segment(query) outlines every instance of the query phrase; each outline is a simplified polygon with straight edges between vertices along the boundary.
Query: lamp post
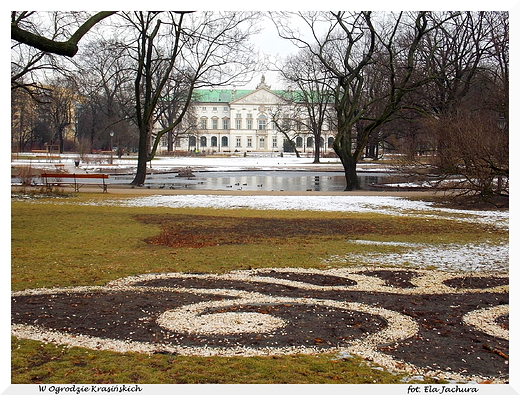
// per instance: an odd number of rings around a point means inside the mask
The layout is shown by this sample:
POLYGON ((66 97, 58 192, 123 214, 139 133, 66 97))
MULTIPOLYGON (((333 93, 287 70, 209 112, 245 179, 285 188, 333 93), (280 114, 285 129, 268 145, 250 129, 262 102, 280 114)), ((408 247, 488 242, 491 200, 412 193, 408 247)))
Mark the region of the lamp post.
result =
POLYGON ((113 146, 112 139, 113 141, 114 132, 112 131, 109 132, 110 138, 110 163, 112 166, 113 162, 113 146))
MULTIPOLYGON (((497 126, 500 130, 504 131, 506 129, 507 125, 507 119, 502 115, 498 118, 497 122, 497 126)), ((500 194, 502 190, 503 185, 503 180, 501 175, 498 175, 497 188, 497 192, 500 194)))
POLYGON ((505 117, 501 115, 498 119, 497 121, 497 125, 499 129, 503 130, 505 129, 507 125, 507 121, 505 117))

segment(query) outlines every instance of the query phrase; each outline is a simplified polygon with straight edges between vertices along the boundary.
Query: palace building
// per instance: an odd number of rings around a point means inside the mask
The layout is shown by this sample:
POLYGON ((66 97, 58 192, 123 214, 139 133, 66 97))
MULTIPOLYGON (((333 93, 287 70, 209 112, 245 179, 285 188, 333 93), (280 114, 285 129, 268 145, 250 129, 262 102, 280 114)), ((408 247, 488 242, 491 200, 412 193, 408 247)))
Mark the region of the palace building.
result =
MULTIPOLYGON (((260 83, 254 90, 220 89, 200 89, 195 91, 191 115, 193 125, 189 132, 179 135, 175 144, 175 150, 211 154, 241 153, 276 154, 294 151, 287 143, 287 138, 280 130, 279 126, 274 121, 274 117, 281 118, 280 114, 295 114, 295 105, 293 100, 289 100, 291 91, 271 90, 263 76, 260 83)), ((313 134, 304 128, 305 122, 292 122, 292 127, 284 128, 294 142, 300 154, 313 155, 315 146, 313 134)), ((322 131, 320 149, 322 154, 333 152, 332 145, 334 135, 328 123, 322 131)))

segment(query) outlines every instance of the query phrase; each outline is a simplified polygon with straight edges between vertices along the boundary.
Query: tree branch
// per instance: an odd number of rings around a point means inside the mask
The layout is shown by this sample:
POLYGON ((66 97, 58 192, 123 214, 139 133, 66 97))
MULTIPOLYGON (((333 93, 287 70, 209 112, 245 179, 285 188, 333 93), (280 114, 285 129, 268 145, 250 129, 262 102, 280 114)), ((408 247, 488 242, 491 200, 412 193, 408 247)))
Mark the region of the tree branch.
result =
POLYGON ((104 12, 99 12, 91 17, 84 23, 77 30, 68 40, 63 42, 52 40, 25 30, 19 27, 17 22, 11 22, 11 39, 15 40, 19 42, 33 47, 42 51, 70 57, 72 57, 78 52, 78 43, 87 32, 96 24, 107 17, 115 13, 115 11, 102 11, 104 12))

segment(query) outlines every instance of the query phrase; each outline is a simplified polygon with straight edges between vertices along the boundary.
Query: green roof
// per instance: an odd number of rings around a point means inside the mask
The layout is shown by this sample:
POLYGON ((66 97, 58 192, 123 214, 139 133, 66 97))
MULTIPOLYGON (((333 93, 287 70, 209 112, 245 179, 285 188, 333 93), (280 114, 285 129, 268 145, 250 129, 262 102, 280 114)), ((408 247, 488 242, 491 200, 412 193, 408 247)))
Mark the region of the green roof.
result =
POLYGON ((236 90, 234 91, 230 89, 195 89, 194 101, 198 102, 215 103, 228 103, 235 100, 240 98, 254 91, 252 90, 236 90))
MULTIPOLYGON (((194 94, 193 101, 197 102, 206 103, 229 103, 233 101, 241 98, 245 96, 250 93, 257 91, 255 90, 243 90, 221 89, 195 89, 194 94)), ((287 96, 287 92, 282 90, 272 90, 271 92, 279 96, 283 97, 287 96)))

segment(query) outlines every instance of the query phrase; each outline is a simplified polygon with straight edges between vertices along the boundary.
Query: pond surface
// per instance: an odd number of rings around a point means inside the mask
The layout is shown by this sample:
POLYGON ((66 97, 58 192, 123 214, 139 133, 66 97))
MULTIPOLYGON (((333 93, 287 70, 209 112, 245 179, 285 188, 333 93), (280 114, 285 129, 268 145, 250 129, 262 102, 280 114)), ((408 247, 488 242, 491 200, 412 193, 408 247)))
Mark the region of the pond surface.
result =
MULTIPOLYGON (((194 177, 179 177, 176 173, 148 175, 145 185, 154 188, 198 190, 236 190, 295 191, 344 191, 346 184, 343 172, 279 171, 217 171, 215 172, 194 172, 194 177)), ((386 173, 359 173, 360 182, 363 189, 370 189, 370 185, 380 183, 390 175, 386 173)), ((129 184, 134 177, 129 175, 121 176, 111 176, 109 180, 110 184, 129 184)))

